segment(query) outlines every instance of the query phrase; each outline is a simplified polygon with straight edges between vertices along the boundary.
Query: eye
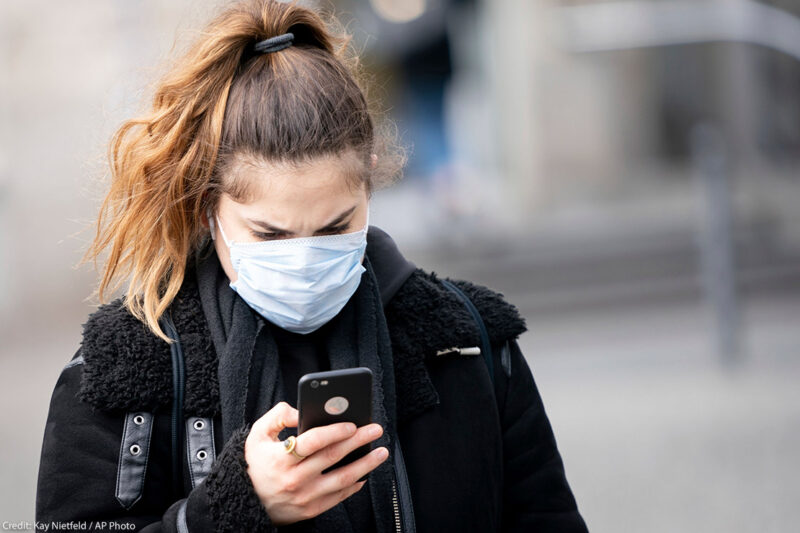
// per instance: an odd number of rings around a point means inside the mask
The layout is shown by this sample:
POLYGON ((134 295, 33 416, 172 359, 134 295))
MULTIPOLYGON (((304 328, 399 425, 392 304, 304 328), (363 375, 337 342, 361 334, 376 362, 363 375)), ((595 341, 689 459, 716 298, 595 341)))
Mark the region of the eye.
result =
POLYGON ((272 233, 267 233, 259 232, 251 230, 251 234, 256 238, 262 240, 272 240, 278 237, 279 235, 280 234, 272 233))
POLYGON ((329 229, 329 230, 322 232, 328 234, 333 234, 340 233, 347 229, 349 227, 349 223, 347 223, 337 227, 329 229))
MULTIPOLYGON (((262 240, 275 240, 286 236, 281 233, 265 232, 258 232, 251 229, 251 234, 256 238, 262 240)), ((349 223, 344 224, 321 232, 320 233, 325 235, 341 233, 349 227, 349 223)))

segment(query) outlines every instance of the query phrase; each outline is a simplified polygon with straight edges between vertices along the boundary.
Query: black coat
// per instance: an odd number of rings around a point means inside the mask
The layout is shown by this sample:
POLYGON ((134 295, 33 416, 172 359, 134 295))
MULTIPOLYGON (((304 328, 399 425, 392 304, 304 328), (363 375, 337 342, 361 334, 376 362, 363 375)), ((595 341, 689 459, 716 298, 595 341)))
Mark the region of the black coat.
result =
MULTIPOLYGON (((423 271, 404 259, 389 236, 373 225, 369 230, 367 251, 379 284, 391 338, 394 361, 398 434, 405 460, 417 532, 586 532, 567 480, 554 437, 533 377, 515 339, 527 329, 516 308, 495 291, 463 280, 452 280, 473 300, 486 325, 494 352, 495 383, 493 388, 484 358, 445 349, 480 345, 478 328, 462 302, 444 287, 436 273, 423 271)), ((86 322, 81 346, 63 370, 53 392, 43 440, 36 501, 36 521, 50 523, 85 522, 87 529, 119 531, 125 527, 138 531, 180 531, 184 519, 189 532, 274 530, 255 493, 246 471, 243 449, 249 423, 224 443, 220 439, 219 397, 216 356, 192 275, 188 275, 170 310, 183 345, 185 361, 184 417, 191 423, 199 418, 209 421, 211 459, 205 469, 182 452, 183 484, 175 488, 172 482, 171 404, 173 400, 172 364, 169 346, 128 313, 119 300, 100 307, 86 322), (131 439, 143 446, 132 457, 131 439)), ((182 445, 196 451, 187 438, 182 445)))

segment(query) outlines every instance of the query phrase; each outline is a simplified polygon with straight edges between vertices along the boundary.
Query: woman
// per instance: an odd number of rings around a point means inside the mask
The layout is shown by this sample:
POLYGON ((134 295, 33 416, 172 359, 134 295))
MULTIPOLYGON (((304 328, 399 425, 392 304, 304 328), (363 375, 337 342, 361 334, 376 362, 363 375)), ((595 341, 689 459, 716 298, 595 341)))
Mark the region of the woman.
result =
POLYGON ((584 531, 539 394, 515 339, 527 329, 517 310, 494 291, 466 281, 453 281, 480 311, 491 347, 493 378, 484 359, 467 348, 481 345, 481 330, 471 312, 441 279, 406 260, 387 233, 369 223, 369 196, 397 175, 398 156, 378 131, 342 45, 317 14, 301 7, 265 0, 235 3, 219 15, 157 88, 151 114, 125 123, 111 143, 112 183, 101 212, 90 258, 108 252, 99 291, 101 297, 125 280, 126 296, 101 306, 86 322, 80 347, 61 373, 53 393, 43 442, 35 518, 55 529, 166 531, 432 531, 584 531), (366 366, 373 371, 373 423, 359 428, 345 422, 314 428, 297 436, 296 382, 305 372, 366 366), (321 474, 351 451, 368 443, 373 450, 355 462, 321 474))

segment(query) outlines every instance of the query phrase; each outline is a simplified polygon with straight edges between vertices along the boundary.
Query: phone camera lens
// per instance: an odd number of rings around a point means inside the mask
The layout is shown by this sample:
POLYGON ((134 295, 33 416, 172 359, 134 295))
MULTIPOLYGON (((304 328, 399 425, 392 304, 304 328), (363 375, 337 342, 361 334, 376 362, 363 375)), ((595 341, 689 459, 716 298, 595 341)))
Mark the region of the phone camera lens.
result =
POLYGON ((316 380, 312 380, 310 384, 311 388, 318 388, 319 384, 320 383, 316 380))

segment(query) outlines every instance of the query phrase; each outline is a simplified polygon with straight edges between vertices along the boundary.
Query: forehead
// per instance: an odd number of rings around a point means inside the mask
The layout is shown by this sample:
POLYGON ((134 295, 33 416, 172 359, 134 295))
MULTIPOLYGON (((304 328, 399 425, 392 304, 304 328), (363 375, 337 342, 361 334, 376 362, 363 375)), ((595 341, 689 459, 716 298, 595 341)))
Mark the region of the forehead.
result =
POLYGON ((267 161, 262 158, 241 154, 235 155, 222 178, 224 190, 237 201, 243 203, 282 202, 296 200, 311 202, 330 196, 350 198, 363 194, 364 186, 363 174, 364 166, 353 150, 339 154, 322 156, 300 161, 267 161))

